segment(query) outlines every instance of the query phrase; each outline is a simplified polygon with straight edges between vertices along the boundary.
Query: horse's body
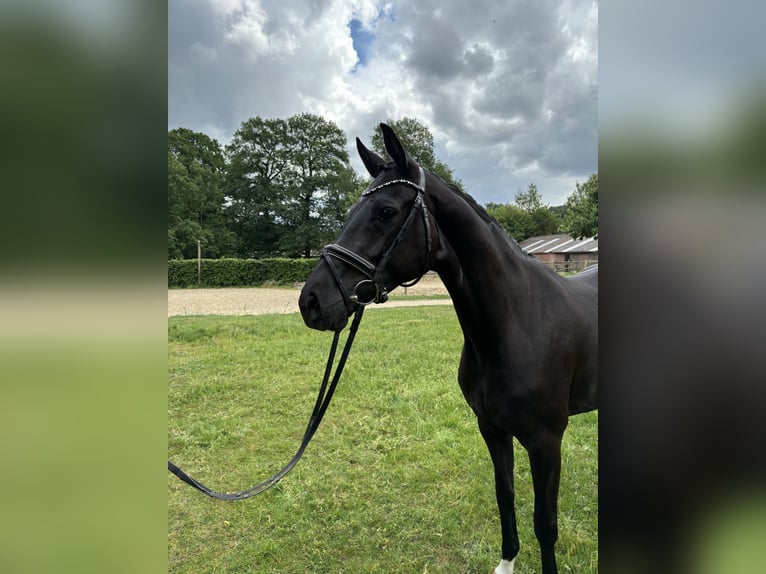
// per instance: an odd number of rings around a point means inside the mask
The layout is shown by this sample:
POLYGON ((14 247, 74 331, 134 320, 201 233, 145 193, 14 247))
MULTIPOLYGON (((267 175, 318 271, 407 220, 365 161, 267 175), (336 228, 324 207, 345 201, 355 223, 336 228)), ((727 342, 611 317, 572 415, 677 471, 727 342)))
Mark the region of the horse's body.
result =
POLYGON ((337 243, 327 247, 322 260, 305 285, 299 301, 304 320, 310 328, 342 330, 358 301, 385 301, 385 292, 432 268, 439 274, 452 298, 465 340, 457 378, 464 396, 477 416, 479 429, 487 445, 495 468, 496 492, 502 527, 502 560, 495 572, 502 574, 510 573, 519 548, 514 507, 513 466, 513 436, 528 450, 535 494, 534 529, 540 544, 544 574, 557 572, 553 545, 557 538, 557 507, 562 437, 570 415, 595 409, 597 368, 597 268, 564 279, 524 252, 473 199, 419 168, 387 125, 382 126, 386 147, 394 162, 388 165, 357 141, 359 152, 374 181, 354 208, 337 243), (371 294, 363 298, 355 296, 366 287, 371 294), (422 212, 423 225, 417 222, 418 209, 422 212), (346 291, 346 285, 357 285, 352 292, 346 291), (418 207, 418 197, 423 199, 424 207, 418 207))

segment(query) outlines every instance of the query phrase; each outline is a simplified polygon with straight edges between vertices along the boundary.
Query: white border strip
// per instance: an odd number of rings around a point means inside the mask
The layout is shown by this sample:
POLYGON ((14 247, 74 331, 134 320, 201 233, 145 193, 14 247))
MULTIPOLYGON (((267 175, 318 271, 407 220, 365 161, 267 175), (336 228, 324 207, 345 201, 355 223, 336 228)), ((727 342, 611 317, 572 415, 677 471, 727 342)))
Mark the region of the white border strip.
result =
POLYGON ((555 250, 559 249, 564 246, 574 241, 574 239, 570 238, 570 239, 554 246, 544 251, 544 253, 548 253, 555 250))
POLYGON ((569 252, 577 249, 590 242, 594 241, 594 237, 590 237, 566 249, 562 250, 562 252, 569 252))
POLYGON ((541 249, 544 247, 556 242, 560 240, 562 238, 558 237, 545 242, 541 245, 540 245, 533 250, 527 252, 532 253, 541 249))

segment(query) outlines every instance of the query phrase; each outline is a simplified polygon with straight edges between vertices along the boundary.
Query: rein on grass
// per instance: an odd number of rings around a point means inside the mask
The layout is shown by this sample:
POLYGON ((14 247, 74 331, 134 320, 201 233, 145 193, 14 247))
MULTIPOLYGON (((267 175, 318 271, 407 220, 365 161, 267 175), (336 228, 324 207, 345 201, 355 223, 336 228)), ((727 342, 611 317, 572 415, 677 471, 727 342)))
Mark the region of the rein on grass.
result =
POLYGON ((340 330, 335 332, 322 382, 309 422, 298 450, 289 462, 284 467, 269 478, 250 488, 239 492, 231 493, 222 493, 214 491, 188 475, 168 459, 168 470, 182 481, 210 497, 221 500, 243 500, 264 492, 276 484, 291 471, 301 458, 311 439, 315 433, 329 405, 340 377, 350 350, 363 314, 364 306, 360 304, 355 313, 346 342, 331 382, 330 377, 340 335, 340 330))

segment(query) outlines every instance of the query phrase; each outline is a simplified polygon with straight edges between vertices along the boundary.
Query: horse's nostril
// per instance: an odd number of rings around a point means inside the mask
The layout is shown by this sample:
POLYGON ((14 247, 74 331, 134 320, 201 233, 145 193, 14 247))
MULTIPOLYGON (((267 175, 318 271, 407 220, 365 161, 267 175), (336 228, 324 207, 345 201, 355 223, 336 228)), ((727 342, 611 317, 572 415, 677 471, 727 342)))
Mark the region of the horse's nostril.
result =
POLYGON ((322 331, 327 330, 329 326, 328 320, 325 316, 326 310, 316 292, 312 291, 304 291, 299 298, 299 306, 301 314, 305 324, 310 328, 322 331))
POLYGON ((319 299, 313 291, 308 293, 304 300, 303 298, 301 302, 302 303, 301 307, 304 314, 308 313, 312 318, 318 317, 320 313, 320 306, 319 299))

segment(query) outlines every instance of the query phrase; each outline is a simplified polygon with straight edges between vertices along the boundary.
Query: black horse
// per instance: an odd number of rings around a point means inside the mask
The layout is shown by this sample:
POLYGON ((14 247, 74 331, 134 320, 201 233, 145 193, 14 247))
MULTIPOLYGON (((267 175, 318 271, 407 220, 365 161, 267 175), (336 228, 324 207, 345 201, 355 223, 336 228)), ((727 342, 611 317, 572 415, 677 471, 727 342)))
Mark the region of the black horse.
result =
POLYGON ((597 267, 564 279, 540 262, 525 254, 492 217, 467 195, 417 165, 388 125, 381 124, 385 147, 394 162, 387 163, 357 140, 357 149, 373 180, 351 212, 337 243, 324 247, 320 261, 301 292, 299 304, 306 326, 322 330, 341 330, 358 305, 384 302, 390 290, 422 275, 430 268, 438 273, 450 293, 465 339, 457 378, 465 398, 478 418, 478 425, 494 464, 496 491, 502 530, 502 559, 495 573, 510 574, 519 546, 515 515, 513 473, 514 458, 512 437, 516 437, 528 452, 535 493, 534 530, 540 544, 543 574, 557 573, 554 545, 558 536, 557 513, 562 437, 570 415, 597 409, 597 358, 598 336, 597 267))

